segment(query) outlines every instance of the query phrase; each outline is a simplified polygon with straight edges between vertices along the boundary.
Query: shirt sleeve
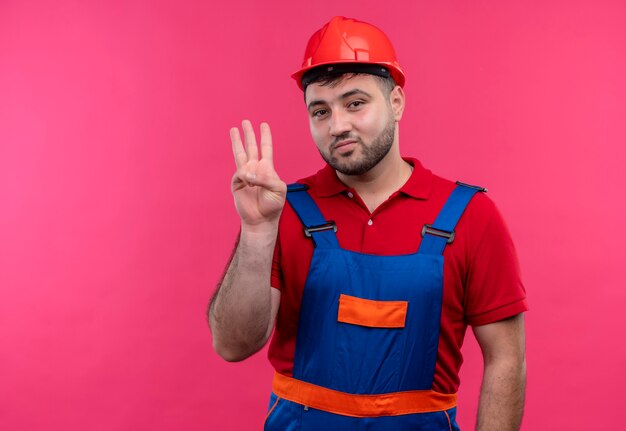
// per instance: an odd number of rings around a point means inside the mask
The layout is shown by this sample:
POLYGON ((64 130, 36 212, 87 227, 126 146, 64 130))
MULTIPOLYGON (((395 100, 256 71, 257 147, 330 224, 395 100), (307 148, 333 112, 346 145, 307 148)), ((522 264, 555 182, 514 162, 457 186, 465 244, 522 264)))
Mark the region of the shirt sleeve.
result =
POLYGON ((522 282, 518 257, 511 236, 503 218, 493 203, 489 202, 491 206, 491 216, 471 258, 466 286, 465 311, 467 322, 474 326, 489 324, 515 315, 528 310, 525 287, 522 282))

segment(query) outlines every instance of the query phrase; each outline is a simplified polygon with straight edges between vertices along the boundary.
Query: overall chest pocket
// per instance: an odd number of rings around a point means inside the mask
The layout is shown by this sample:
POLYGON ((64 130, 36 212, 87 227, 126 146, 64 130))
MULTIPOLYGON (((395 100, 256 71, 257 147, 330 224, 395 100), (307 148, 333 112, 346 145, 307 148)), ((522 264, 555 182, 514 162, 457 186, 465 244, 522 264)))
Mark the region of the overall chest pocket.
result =
POLYGON ((340 294, 337 320, 339 322, 375 328, 403 328, 405 325, 408 305, 408 301, 382 301, 370 300, 344 294, 340 294))
POLYGON ((398 383, 405 341, 404 329, 409 305, 408 301, 380 301, 361 298, 340 293, 337 317, 336 338, 336 352, 334 368, 334 382, 340 386, 345 385, 349 392, 358 393, 382 393, 395 391, 398 383))

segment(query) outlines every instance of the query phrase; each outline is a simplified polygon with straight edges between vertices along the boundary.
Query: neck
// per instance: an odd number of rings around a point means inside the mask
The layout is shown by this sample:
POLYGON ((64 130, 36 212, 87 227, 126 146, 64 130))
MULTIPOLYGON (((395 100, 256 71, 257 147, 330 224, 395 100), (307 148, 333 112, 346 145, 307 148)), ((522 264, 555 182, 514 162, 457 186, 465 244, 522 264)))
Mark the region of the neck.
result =
POLYGON ((365 203, 371 212, 405 184, 412 172, 412 166, 401 158, 397 141, 392 147, 389 152, 377 165, 367 172, 361 175, 347 175, 337 172, 338 178, 346 185, 354 189, 365 203))

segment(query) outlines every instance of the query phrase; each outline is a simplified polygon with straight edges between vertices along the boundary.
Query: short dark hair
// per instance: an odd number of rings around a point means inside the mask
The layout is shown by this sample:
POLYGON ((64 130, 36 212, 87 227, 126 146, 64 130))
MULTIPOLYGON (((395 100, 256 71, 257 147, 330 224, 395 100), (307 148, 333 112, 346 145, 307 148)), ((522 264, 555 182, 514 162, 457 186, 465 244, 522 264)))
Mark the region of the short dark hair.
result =
MULTIPOLYGON (((351 79, 356 76, 363 76, 368 75, 374 77, 379 87, 384 95, 387 97, 396 86, 396 82, 391 76, 385 77, 377 75, 362 73, 354 73, 350 72, 339 75, 335 74, 323 74, 310 81, 307 86, 314 83, 324 86, 335 87, 343 81, 347 79, 351 79)), ((306 86, 303 93, 306 94, 306 86)))

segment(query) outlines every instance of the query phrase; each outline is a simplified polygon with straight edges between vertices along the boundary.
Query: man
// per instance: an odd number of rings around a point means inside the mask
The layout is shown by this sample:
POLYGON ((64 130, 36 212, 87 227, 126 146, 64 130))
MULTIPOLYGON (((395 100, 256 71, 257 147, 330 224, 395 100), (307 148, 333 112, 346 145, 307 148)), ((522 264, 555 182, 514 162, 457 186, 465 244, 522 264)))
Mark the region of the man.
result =
POLYGON ((275 328, 268 356, 276 371, 265 430, 458 430, 455 418, 458 374, 462 361, 460 350, 468 322, 472 326, 483 353, 485 366, 477 423, 477 430, 518 430, 523 410, 525 371, 523 313, 527 308, 513 245, 500 215, 481 188, 453 183, 432 174, 415 159, 400 156, 398 127, 405 105, 404 74, 384 33, 372 25, 336 16, 309 39, 302 68, 293 75, 304 93, 312 137, 328 166, 288 188, 273 168, 271 131, 265 122, 260 128, 260 154, 251 122, 242 122, 244 143, 237 128, 230 129, 236 168, 231 188, 242 225, 237 248, 208 310, 215 351, 227 361, 241 361, 262 348, 275 328))

